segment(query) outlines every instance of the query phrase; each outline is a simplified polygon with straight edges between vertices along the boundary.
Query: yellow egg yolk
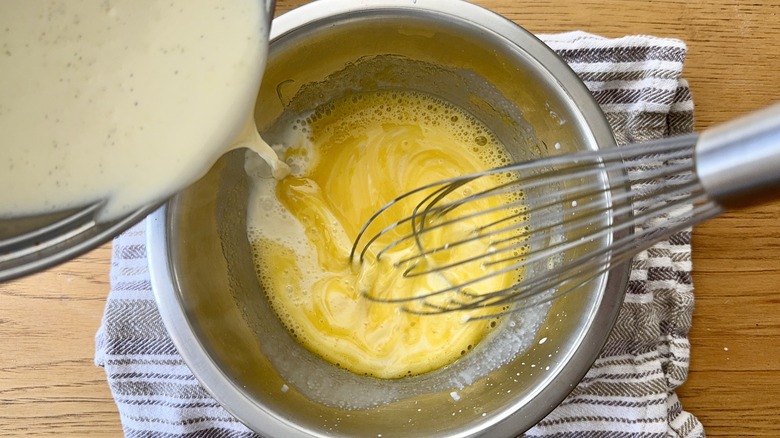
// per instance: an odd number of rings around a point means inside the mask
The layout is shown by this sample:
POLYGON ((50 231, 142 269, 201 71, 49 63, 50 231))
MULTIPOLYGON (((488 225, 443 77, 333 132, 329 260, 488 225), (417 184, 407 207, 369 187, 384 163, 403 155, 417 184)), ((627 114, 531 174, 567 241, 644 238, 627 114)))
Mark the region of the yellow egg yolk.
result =
MULTIPOLYGON (((421 295, 445 288, 452 282, 480 274, 473 266, 448 271, 446 275, 427 275, 406 280, 393 263, 416 250, 411 240, 395 247, 377 261, 375 251, 410 230, 398 228, 373 244, 359 267, 349 261, 349 250, 362 225, 381 207, 403 193, 429 183, 507 164, 510 158, 504 147, 484 125, 461 109, 433 96, 411 91, 386 90, 348 95, 321 107, 293 127, 300 134, 279 152, 293 169, 293 174, 278 181, 272 178, 254 178, 247 226, 258 277, 276 314, 296 339, 310 351, 330 362, 355 373, 382 378, 398 378, 432 371, 455 361, 484 339, 497 324, 496 318, 468 321, 468 317, 490 315, 486 312, 465 314, 457 312, 423 316, 403 311, 399 304, 379 302, 364 297, 396 299, 421 295)), ((427 243, 434 246, 466 235, 475 228, 497 218, 488 214, 462 224, 462 235, 451 230, 426 235, 427 243)), ((400 215, 380 216, 372 228, 379 230, 410 213, 421 198, 412 196, 396 208, 400 215)), ((500 290, 518 281, 519 272, 509 272, 493 277, 486 286, 490 290, 500 290)), ((489 251, 489 242, 479 241, 451 250, 462 255, 489 251)), ((493 199, 463 207, 477 210, 489 208, 502 200, 493 199)), ((497 183, 488 179, 471 188, 475 191, 497 183)))

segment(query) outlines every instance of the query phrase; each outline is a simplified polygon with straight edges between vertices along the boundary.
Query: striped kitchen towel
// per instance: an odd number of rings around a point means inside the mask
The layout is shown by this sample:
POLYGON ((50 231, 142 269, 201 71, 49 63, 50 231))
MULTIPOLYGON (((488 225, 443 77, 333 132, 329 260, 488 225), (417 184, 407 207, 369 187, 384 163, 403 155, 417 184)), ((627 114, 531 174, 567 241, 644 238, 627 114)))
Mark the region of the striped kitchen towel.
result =
MULTIPOLYGON (((627 294, 616 326, 592 369, 560 406, 524 435, 531 437, 704 437, 703 427, 695 417, 683 410, 674 391, 687 377, 690 345, 688 339, 693 307, 690 232, 685 230, 635 257, 627 294)), ((144 224, 139 224, 114 240, 110 290, 103 322, 96 336, 96 364, 105 368, 109 384, 119 410, 126 437, 252 437, 256 436, 221 407, 195 380, 173 345, 160 318, 151 289, 146 256, 144 224)), ((643 141, 691 131, 693 126, 693 102, 686 82, 680 78, 687 49, 682 41, 643 36, 608 39, 581 32, 540 36, 571 65, 591 91, 606 114, 619 143, 643 141)))

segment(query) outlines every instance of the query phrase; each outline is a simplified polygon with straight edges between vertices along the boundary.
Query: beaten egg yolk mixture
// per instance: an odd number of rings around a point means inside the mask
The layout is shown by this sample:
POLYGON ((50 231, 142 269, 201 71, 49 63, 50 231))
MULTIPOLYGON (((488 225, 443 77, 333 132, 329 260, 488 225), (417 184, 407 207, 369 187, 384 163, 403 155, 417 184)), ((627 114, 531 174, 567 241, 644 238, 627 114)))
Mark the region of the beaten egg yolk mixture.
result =
MULTIPOLYGON (((449 276, 427 275, 406 280, 392 263, 414 250, 412 241, 394 248, 378 262, 372 252, 410 230, 396 230, 371 247, 364 261, 357 266, 348 259, 351 246, 361 227, 377 210, 401 194, 425 184, 506 164, 511 157, 484 125, 459 108, 430 95, 408 91, 388 90, 347 95, 318 109, 292 127, 297 134, 277 152, 294 169, 292 174, 282 179, 254 178, 248 220, 248 233, 258 277, 276 314, 294 337, 311 352, 340 367, 362 375, 390 379, 425 373, 452 363, 482 341, 498 323, 495 318, 467 322, 468 317, 481 314, 455 312, 422 316, 403 311, 400 305, 369 300, 363 294, 378 298, 398 298, 414 296, 445 288, 450 282, 482 274, 473 266, 448 271, 449 276)), ((408 200, 398 207, 398 215, 380 216, 376 231, 411 213, 419 198, 408 200)), ((490 291, 505 288, 518 280, 519 272, 509 272, 492 278, 486 286, 490 291)), ((490 251, 485 242, 477 242, 450 251, 461 252, 460 256, 490 251)), ((462 233, 496 219, 489 214, 465 224, 462 233)), ((460 237, 449 232, 431 233, 432 245, 460 237)), ((464 207, 479 210, 501 201, 495 199, 464 207)), ((496 181, 485 180, 482 188, 491 187, 496 181)))

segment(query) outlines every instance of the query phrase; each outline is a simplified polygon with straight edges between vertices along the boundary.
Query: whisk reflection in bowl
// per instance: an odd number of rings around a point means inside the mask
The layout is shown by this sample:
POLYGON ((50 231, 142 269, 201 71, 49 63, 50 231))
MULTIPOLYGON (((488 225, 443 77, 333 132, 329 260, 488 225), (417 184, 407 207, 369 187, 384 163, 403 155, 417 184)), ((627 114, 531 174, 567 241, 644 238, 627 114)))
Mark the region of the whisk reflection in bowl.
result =
POLYGON ((484 318, 521 309, 565 295, 660 241, 731 208, 754 203, 780 194, 780 103, 766 109, 704 132, 615 148, 548 157, 429 184, 402 195, 375 213, 364 225, 354 242, 350 256, 355 263, 373 256, 378 262, 397 246, 412 243, 413 251, 391 261, 400 275, 409 278, 434 275, 443 278, 445 286, 424 294, 399 297, 374 296, 369 288, 361 292, 369 299, 401 304, 406 311, 425 314, 493 307, 498 309, 484 318), (515 271, 523 278, 509 287, 490 290, 484 287, 493 277, 515 271), (512 200, 484 209, 463 208, 494 196, 512 200), (500 175, 501 182, 480 190, 471 190, 475 182, 500 175), (464 222, 490 214, 490 220, 463 232, 464 222), (379 216, 401 217, 379 231, 376 224, 379 216), (400 201, 417 200, 413 211, 397 211, 400 201), (472 276, 450 275, 455 268, 469 267, 472 276), (540 196, 526 196, 540 191, 540 196))

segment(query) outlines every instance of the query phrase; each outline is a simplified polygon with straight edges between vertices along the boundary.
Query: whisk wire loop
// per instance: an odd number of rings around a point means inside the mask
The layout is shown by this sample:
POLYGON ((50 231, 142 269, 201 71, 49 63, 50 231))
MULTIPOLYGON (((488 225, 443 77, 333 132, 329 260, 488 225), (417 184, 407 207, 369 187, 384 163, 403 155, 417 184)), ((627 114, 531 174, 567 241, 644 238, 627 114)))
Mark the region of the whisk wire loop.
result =
MULTIPOLYGON (((503 308, 510 306, 509 310, 493 312, 487 315, 476 316, 471 319, 487 319, 499 317, 509 313, 554 300, 580 288, 616 266, 628 261, 637 253, 650 247, 659 239, 667 238, 690 227, 688 220, 678 220, 675 225, 662 229, 653 229, 654 233, 645 233, 639 236, 627 237, 615 242, 612 248, 606 248, 589 253, 589 257, 569 261, 565 270, 555 270, 542 277, 535 277, 530 281, 524 281, 505 289, 478 295, 459 292, 460 296, 467 296, 470 300, 464 301, 453 298, 447 306, 425 302, 416 307, 404 307, 406 311, 416 314, 434 314, 448 312, 470 310, 486 307, 503 308)), ((702 221, 716 216, 723 210, 711 200, 695 207, 690 216, 702 221)))
MULTIPOLYGON (((502 247, 498 252, 516 249, 523 245, 515 245, 509 248, 502 248, 504 243, 525 238, 531 233, 527 228, 528 220, 521 220, 514 224, 493 230, 488 234, 480 234, 494 226, 525 215, 525 213, 512 213, 498 220, 475 229, 472 236, 458 241, 423 250, 418 253, 399 260, 396 264, 400 266, 416 259, 422 258, 446 249, 450 249, 493 235, 504 235, 511 231, 518 230, 518 233, 493 242, 493 247, 502 247)), ((559 202, 555 198, 574 196, 595 198, 605 192, 601 187, 577 186, 557 193, 543 196, 541 205, 535 205, 534 209, 544 215, 537 214, 535 217, 539 223, 548 223, 555 212, 549 210, 559 202)), ((615 210, 598 199, 594 199, 578 207, 581 212, 568 221, 566 226, 570 227, 586 219, 593 219, 612 210, 620 214, 631 213, 628 209, 615 210)), ((527 204, 525 200, 511 202, 505 206, 499 206, 438 223, 429 228, 413 228, 414 232, 401 238, 398 242, 393 242, 392 246, 402 241, 437 228, 445 227, 461 220, 527 204)), ((478 259, 483 255, 475 255, 471 258, 422 271, 416 270, 417 264, 403 273, 409 276, 417 276, 457 266, 478 259)), ((651 197, 655 192, 646 191, 632 197, 629 192, 618 193, 612 201, 619 204, 632 200, 637 203, 651 197)), ((675 195, 682 196, 693 188, 691 178, 684 178, 682 182, 688 182, 688 185, 674 184, 678 188, 666 194, 669 198, 675 195)), ((660 175, 667 176, 683 169, 684 165, 666 167, 664 173, 653 172, 636 182, 642 182, 650 178, 656 178, 660 175)), ((533 230, 535 234, 543 235, 553 226, 547 226, 533 230)), ((497 264, 505 260, 485 262, 487 264, 497 264)), ((614 170, 605 166, 604 170, 614 170)), ((569 230, 565 227, 564 232, 569 230)))
POLYGON ((442 287, 412 296, 375 297, 370 290, 361 292, 370 299, 403 304, 405 310, 419 314, 450 312, 490 307, 497 310, 477 318, 491 317, 557 298, 579 288, 662 239, 718 214, 721 210, 702 187, 695 170, 694 151, 697 135, 691 135, 617 148, 549 157, 511 165, 431 184, 400 196, 374 214, 360 231, 353 245, 350 258, 363 261, 371 252, 377 259, 402 246, 409 252, 393 262, 404 277, 412 278, 436 275, 448 280, 442 287), (410 214, 373 233, 380 215, 389 215, 392 208, 416 199, 410 214), (519 278, 506 286, 496 287, 489 280, 519 273, 519 278), (451 282, 448 274, 457 269, 476 273, 451 282), (473 228, 468 233, 448 234, 449 227, 463 227, 466 222, 473 228), (488 187, 472 191, 470 184, 489 181, 488 187), (458 236, 452 239, 425 239, 430 234, 458 236), (485 251, 475 253, 473 244, 484 244, 485 251))
MULTIPOLYGON (((463 291, 468 287, 483 281, 487 278, 522 268, 537 262, 543 261, 552 256, 572 250, 587 243, 584 239, 572 241, 562 241, 551 244, 525 257, 521 256, 515 257, 519 262, 499 270, 491 272, 485 276, 445 288, 425 296, 419 296, 412 298, 407 298, 394 302, 403 302, 428 298, 444 293, 457 292, 475 298, 474 305, 481 304, 498 296, 504 296, 508 291, 517 290, 525 291, 526 295, 534 295, 549 288, 548 282, 560 282, 580 273, 584 270, 591 271, 602 263, 598 257, 611 254, 612 265, 616 263, 621 253, 621 248, 630 253, 644 249, 637 245, 631 246, 631 242, 640 243, 645 240, 630 235, 614 242, 617 249, 610 247, 605 247, 588 253, 569 261, 565 265, 552 269, 547 277, 532 277, 505 289, 475 295, 463 291)), ((629 221, 614 225, 613 229, 604 228, 590 234, 589 238, 593 240, 603 239, 615 232, 627 230, 633 226, 629 221)), ((680 206, 668 205, 662 205, 646 212, 656 217, 668 214, 680 206)), ((516 294, 513 299, 523 298, 524 294, 516 294)), ((670 235, 679 230, 670 227, 670 235)), ((442 269, 451 269, 453 266, 443 266, 442 269)), ((561 230, 565 233, 572 230, 561 230)), ((650 233, 646 230, 641 233, 650 233)))
MULTIPOLYGON (((364 260, 366 250, 379 238, 402 225, 414 221, 418 224, 421 217, 428 217, 434 212, 440 216, 460 205, 504 193, 501 189, 514 188, 515 192, 520 184, 526 189, 536 188, 542 185, 553 185, 592 174, 595 165, 602 163, 601 171, 606 172, 622 171, 626 167, 623 160, 652 160, 663 156, 667 160, 690 157, 690 151, 673 150, 665 155, 660 154, 669 149, 663 145, 643 144, 644 148, 638 148, 630 154, 620 149, 584 152, 571 156, 556 156, 524 163, 513 164, 465 176, 430 184, 406 193, 396 198, 376 212, 363 226, 354 242, 350 255, 353 260, 359 244, 370 225, 382 214, 403 200, 422 192, 436 189, 417 204, 412 215, 395 222, 371 237, 360 253, 360 261, 364 260), (456 189, 474 180, 506 172, 514 173, 521 176, 515 180, 501 184, 488 190, 442 205, 436 205, 456 189), (548 170, 541 173, 537 172, 539 168, 548 170), (552 173, 548 169, 559 169, 552 173), (561 173, 566 169, 570 173, 561 173)), ((657 170, 647 170, 639 183, 675 172, 686 164, 675 167, 657 170)), ((389 245, 385 249, 390 249, 407 239, 415 237, 413 233, 389 245)), ((490 213, 507 205, 489 210, 480 211, 467 218, 490 213)), ((450 222, 422 229, 432 230, 451 224, 450 222)), ((411 229, 422 232, 418 226, 411 229)), ((379 256, 387 251, 379 251, 379 256)))

